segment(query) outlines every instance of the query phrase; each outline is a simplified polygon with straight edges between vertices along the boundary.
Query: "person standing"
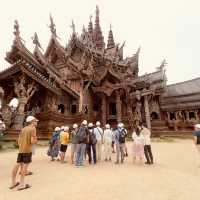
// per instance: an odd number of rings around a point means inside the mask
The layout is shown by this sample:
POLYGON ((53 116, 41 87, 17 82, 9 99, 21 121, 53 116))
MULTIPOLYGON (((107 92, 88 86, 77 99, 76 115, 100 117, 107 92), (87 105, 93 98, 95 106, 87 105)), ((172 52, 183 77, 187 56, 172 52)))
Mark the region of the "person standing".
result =
MULTIPOLYGON (((125 156, 128 157, 128 150, 126 145, 126 141, 125 144, 125 149, 124 147, 125 151, 125 156)), ((126 134, 127 137, 128 131, 127 133, 127 128, 126 130, 123 123, 121 123, 122 127, 122 128, 126 134)))
POLYGON ((105 160, 106 161, 111 161, 112 149, 112 140, 113 136, 112 131, 110 128, 110 126, 111 125, 107 124, 105 126, 106 130, 105 128, 104 132, 103 136, 104 135, 103 137, 105 150, 104 148, 105 160))
POLYGON ((97 141, 96 147, 97 149, 97 160, 100 161, 101 161, 102 148, 103 140, 103 131, 101 127, 100 126, 101 124, 98 120, 96 123, 96 127, 94 129, 94 133, 96 137, 97 141))
POLYGON ((89 164, 92 164, 92 159, 94 164, 96 164, 97 160, 96 159, 96 144, 97 142, 96 137, 94 133, 94 130, 93 123, 89 123, 88 125, 89 135, 89 141, 87 145, 86 144, 86 148, 89 160, 89 164), (92 158, 93 156, 93 160, 92 158))
POLYGON ((115 132, 115 138, 116 148, 117 158, 115 164, 119 164, 119 158, 121 155, 121 163, 125 162, 124 161, 124 156, 125 140, 126 134, 122 127, 121 122, 120 124, 119 122, 118 127, 115 132))
POLYGON ((83 121, 77 132, 77 142, 76 157, 76 161, 75 165, 78 166, 83 166, 84 152, 85 154, 86 145, 89 141, 89 132, 87 126, 87 122, 88 121, 84 120, 83 121))
POLYGON ((61 163, 64 163, 65 156, 67 149, 67 148, 69 141, 69 128, 70 127, 66 126, 62 129, 64 130, 60 132, 60 145, 61 143, 60 148, 60 155, 61 163))
POLYGON ((38 121, 35 117, 31 116, 28 116, 26 119, 27 126, 23 127, 19 135, 18 142, 19 147, 19 151, 17 159, 17 163, 14 167, 12 171, 12 183, 10 187, 10 189, 12 189, 18 186, 18 190, 22 190, 27 189, 31 187, 29 184, 25 184, 25 177, 29 163, 30 164, 32 160, 32 145, 37 143, 37 140, 36 129, 38 121), (19 170, 20 168, 20 179, 18 183, 16 180, 16 178, 19 170))
POLYGON ((60 144, 59 140, 60 134, 60 128, 58 127, 56 127, 49 142, 49 148, 47 153, 49 157, 50 156, 51 157, 51 161, 54 161, 57 156, 58 158, 60 144))
POLYGON ((73 165, 74 161, 74 160, 76 156, 77 141, 76 135, 78 130, 78 125, 77 124, 73 124, 73 129, 71 133, 71 162, 73 165))
POLYGON ((137 159, 137 158, 139 159, 141 164, 143 163, 144 153, 144 147, 145 141, 144 136, 140 133, 140 129, 138 128, 137 127, 135 131, 134 131, 132 135, 133 143, 133 161, 134 163, 137 159))
POLYGON ((144 137, 145 141, 144 150, 146 160, 145 164, 153 164, 153 156, 151 146, 151 133, 149 129, 144 126, 142 122, 139 124, 139 128, 141 132, 141 133, 144 137))
POLYGON ((197 124, 194 126, 195 130, 193 133, 195 146, 196 146, 198 158, 197 157, 198 167, 200 167, 200 124, 197 124))

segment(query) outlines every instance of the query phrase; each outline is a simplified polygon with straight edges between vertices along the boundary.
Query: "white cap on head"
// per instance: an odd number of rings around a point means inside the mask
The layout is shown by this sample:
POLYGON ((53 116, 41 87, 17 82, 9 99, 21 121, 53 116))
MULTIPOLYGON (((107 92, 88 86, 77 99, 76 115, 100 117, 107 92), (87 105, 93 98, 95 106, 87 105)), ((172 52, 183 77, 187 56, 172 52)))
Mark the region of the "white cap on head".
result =
POLYGON ((96 126, 100 126, 101 124, 98 120, 96 123, 96 126))
POLYGON ((0 124, 4 123, 2 122, 4 121, 0 120, 0 124))
POLYGON ((81 122, 83 123, 81 124, 86 126, 87 125, 87 121, 85 120, 84 120, 81 122))
POLYGON ((200 124, 196 124, 195 127, 195 128, 200 129, 200 124))
POLYGON ((110 129, 110 125, 108 124, 106 124, 105 127, 106 129, 110 129))
POLYGON ((33 121, 40 121, 33 116, 29 116, 26 118, 26 122, 29 123, 33 121))
POLYGON ((79 128, 78 127, 78 125, 77 124, 73 124, 73 129, 79 128))
POLYGON ((69 131, 69 127, 67 126, 65 126, 64 129, 64 131, 69 131))
POLYGON ((90 127, 93 127, 93 123, 89 123, 88 126, 88 127, 92 128, 90 127))
POLYGON ((121 126, 124 127, 124 123, 121 123, 121 126))
POLYGON ((60 129, 61 128, 57 127, 56 126, 55 131, 60 131, 60 129))
POLYGON ((118 126, 120 128, 122 128, 122 126, 123 128, 122 123, 118 123, 117 127, 118 126))

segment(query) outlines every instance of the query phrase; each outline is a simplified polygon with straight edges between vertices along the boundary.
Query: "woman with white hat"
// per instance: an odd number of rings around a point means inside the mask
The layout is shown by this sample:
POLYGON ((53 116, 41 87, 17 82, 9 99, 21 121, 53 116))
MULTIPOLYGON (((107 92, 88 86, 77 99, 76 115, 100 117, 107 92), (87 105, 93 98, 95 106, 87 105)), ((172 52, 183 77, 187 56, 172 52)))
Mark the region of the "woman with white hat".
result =
POLYGON ((113 134, 110 128, 110 126, 111 125, 107 124, 105 126, 106 129, 104 131, 103 142, 104 140, 104 149, 105 161, 111 161, 112 147, 112 142, 113 134))
POLYGON ((56 127, 49 142, 49 146, 50 145, 48 150, 47 155, 51 157, 51 161, 54 161, 57 156, 58 158, 59 150, 59 142, 60 128, 58 127, 56 127))
POLYGON ((77 140, 76 136, 78 129, 78 125, 77 124, 73 124, 73 129, 71 133, 71 162, 73 165, 76 155, 77 140))

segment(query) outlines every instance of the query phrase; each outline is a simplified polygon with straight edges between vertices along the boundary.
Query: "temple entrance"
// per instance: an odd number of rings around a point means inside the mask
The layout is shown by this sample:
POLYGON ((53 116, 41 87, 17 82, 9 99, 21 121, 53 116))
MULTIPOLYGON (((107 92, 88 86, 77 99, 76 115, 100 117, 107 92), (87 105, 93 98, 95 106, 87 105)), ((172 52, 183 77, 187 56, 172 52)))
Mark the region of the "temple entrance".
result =
POLYGON ((109 115, 113 115, 112 116, 114 115, 114 117, 117 113, 116 107, 116 103, 109 103, 109 115))

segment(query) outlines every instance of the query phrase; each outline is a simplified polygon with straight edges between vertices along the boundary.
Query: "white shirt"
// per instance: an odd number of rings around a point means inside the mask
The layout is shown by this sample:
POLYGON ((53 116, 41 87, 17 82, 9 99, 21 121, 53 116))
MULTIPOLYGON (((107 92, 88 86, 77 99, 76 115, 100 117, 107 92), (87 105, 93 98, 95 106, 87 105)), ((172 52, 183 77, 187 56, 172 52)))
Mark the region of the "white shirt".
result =
POLYGON ((103 132, 102 128, 98 127, 95 127, 94 129, 94 133, 96 137, 97 141, 101 141, 103 138, 103 132))
POLYGON ((140 144, 145 145, 145 139, 143 135, 141 133, 139 136, 134 132, 133 131, 132 138, 133 139, 135 144, 140 144))
POLYGON ((141 133, 144 137, 145 141, 145 145, 151 145, 151 140, 150 136, 151 138, 151 133, 149 129, 145 127, 143 127, 141 131, 141 133))
POLYGON ((104 129, 104 140, 107 141, 111 143, 112 141, 113 135, 111 130, 110 129, 106 129, 105 131, 104 129))

